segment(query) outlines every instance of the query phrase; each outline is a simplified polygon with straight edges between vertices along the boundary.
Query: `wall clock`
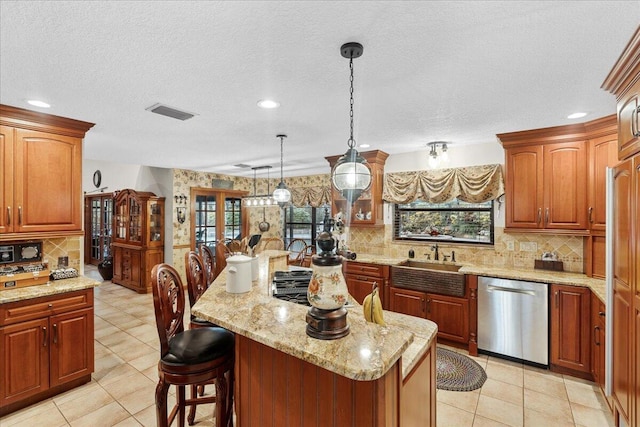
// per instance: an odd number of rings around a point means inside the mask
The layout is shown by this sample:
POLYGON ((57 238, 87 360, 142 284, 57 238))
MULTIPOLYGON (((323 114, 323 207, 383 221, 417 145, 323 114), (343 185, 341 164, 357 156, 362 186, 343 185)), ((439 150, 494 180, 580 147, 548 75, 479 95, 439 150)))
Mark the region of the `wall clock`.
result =
POLYGON ((93 175, 93 183, 96 188, 99 188, 101 184, 101 172, 100 170, 96 170, 93 175))

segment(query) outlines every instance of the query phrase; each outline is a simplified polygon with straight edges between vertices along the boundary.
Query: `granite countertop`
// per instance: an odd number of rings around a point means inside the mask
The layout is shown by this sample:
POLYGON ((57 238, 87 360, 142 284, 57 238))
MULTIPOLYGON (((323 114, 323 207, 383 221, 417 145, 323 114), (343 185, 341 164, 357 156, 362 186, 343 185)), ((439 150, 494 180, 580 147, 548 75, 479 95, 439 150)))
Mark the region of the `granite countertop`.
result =
POLYGON ((48 283, 41 285, 28 286, 19 288, 12 289, 0 290, 0 304, 2 304, 24 300, 76 291, 99 286, 101 282, 97 280, 83 276, 80 277, 53 281, 49 281, 48 283))
MULTIPOLYGON (((486 276, 537 282, 576 286, 581 286, 590 288, 601 301, 605 302, 606 289, 606 285, 603 279, 590 278, 584 274, 559 271, 555 271, 536 269, 524 269, 489 266, 482 266, 469 264, 438 261, 431 261, 421 259, 418 261, 429 262, 436 264, 452 264, 461 265, 460 273, 482 276, 486 276)), ((398 265, 407 260, 407 258, 391 258, 377 255, 359 254, 355 262, 359 262, 386 265, 398 265)))
POLYGON ((347 320, 350 327, 350 334, 343 338, 335 340, 318 340, 306 335, 306 314, 309 307, 277 299, 271 296, 267 280, 268 256, 260 256, 260 279, 254 283, 249 293, 233 294, 225 292, 226 272, 222 272, 193 308, 192 312, 199 317, 206 319, 236 333, 351 379, 358 380, 374 380, 382 377, 401 356, 404 376, 411 370, 436 336, 437 327, 434 322, 385 310, 385 319, 388 325, 384 327, 366 322, 359 305, 355 303, 348 310, 347 320))

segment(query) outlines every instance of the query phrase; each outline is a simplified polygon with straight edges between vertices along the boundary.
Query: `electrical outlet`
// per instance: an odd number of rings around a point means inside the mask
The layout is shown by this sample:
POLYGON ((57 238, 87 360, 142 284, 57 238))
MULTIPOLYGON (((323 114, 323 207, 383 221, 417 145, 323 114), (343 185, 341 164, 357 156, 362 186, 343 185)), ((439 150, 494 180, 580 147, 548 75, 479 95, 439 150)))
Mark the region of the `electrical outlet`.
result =
POLYGON ((68 265, 68 256, 60 256, 62 257, 58 257, 58 266, 61 267, 67 267, 68 265))
POLYGON ((536 252, 537 250, 537 243, 535 242, 521 242, 520 245, 520 251, 525 252, 536 252))
POLYGON ((507 244, 507 250, 510 251, 514 251, 515 249, 515 245, 513 241, 508 241, 507 244))

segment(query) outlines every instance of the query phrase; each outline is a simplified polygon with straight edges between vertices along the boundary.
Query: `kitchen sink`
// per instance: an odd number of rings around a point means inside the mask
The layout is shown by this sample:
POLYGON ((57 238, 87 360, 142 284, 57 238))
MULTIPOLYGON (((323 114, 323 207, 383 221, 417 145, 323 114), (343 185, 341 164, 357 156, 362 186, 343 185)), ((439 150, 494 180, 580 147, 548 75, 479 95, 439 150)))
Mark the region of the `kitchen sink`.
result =
POLYGON ((443 264, 411 260, 408 260, 398 265, 391 266, 391 285, 395 287, 404 288, 426 292, 461 297, 465 295, 465 275, 459 272, 461 265, 451 264, 443 264))
POLYGON ((458 272, 461 267, 460 265, 452 264, 442 264, 425 261, 408 260, 401 263, 400 266, 408 267, 417 268, 428 270, 447 271, 454 272, 458 272))

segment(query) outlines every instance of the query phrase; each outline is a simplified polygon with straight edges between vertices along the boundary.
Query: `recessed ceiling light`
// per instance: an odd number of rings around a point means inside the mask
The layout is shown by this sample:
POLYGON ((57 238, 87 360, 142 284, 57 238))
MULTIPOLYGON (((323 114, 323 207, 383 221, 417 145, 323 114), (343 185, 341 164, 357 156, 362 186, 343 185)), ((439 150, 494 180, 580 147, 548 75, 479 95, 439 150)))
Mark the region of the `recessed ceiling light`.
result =
POLYGON ((570 119, 575 119, 584 117, 588 114, 584 112, 578 112, 571 114, 566 118, 570 119))
POLYGON ((27 103, 33 106, 44 108, 48 108, 52 107, 47 103, 39 100, 27 100, 27 103))
POLYGON ((280 103, 277 102, 272 100, 266 99, 258 101, 257 105, 262 108, 267 109, 272 109, 276 108, 280 106, 280 103))
POLYGON ((364 144, 359 144, 359 146, 357 147, 362 148, 369 148, 370 146, 370 144, 366 144, 366 143, 364 144))

